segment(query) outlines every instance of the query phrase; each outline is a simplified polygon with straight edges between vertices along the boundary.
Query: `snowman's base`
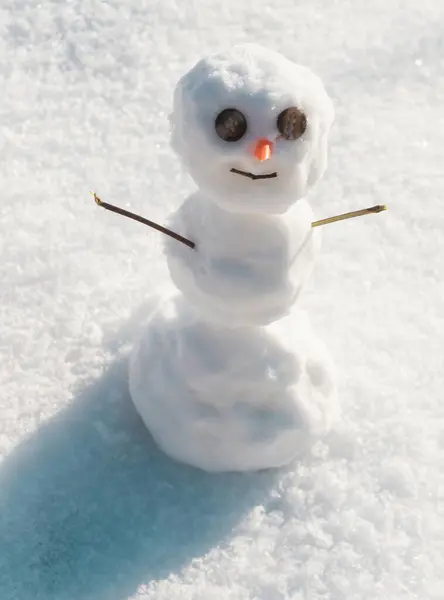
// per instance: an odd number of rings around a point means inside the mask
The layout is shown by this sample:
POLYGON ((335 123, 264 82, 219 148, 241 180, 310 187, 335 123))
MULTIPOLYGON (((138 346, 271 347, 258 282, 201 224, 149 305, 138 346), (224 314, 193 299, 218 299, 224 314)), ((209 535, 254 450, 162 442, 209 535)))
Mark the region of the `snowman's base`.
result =
POLYGON ((208 471, 248 471, 283 466, 302 454, 320 437, 327 433, 337 412, 336 396, 329 359, 324 347, 312 332, 306 315, 296 309, 290 316, 265 327, 224 328, 199 320, 180 294, 163 301, 152 317, 131 357, 129 379, 131 396, 138 412, 157 443, 171 457, 208 471))

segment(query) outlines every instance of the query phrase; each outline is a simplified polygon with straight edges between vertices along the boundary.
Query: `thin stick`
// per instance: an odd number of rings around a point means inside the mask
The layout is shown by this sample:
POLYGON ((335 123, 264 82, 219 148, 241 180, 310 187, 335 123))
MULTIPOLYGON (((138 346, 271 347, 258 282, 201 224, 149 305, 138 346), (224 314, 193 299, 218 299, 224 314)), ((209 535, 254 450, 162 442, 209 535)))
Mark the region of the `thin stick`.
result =
POLYGON ((388 207, 385 205, 377 205, 375 206, 339 215, 312 222, 312 228, 316 227, 331 223, 369 214, 375 214, 387 210, 388 207))
MULTIPOLYGON (((97 205, 101 207, 149 226, 160 232, 165 234, 195 250, 196 244, 190 240, 176 233, 141 216, 121 208, 102 201, 95 192, 91 192, 97 205)), ((354 211, 331 217, 312 222, 312 228, 335 222, 349 219, 370 214, 375 214, 389 209, 386 205, 377 205, 365 209, 354 211)))
POLYGON ((195 248, 195 243, 188 239, 170 230, 147 219, 143 217, 126 210, 102 201, 95 193, 91 192, 97 205, 108 210, 129 218, 151 227, 156 230, 169 236, 193 249, 195 248))

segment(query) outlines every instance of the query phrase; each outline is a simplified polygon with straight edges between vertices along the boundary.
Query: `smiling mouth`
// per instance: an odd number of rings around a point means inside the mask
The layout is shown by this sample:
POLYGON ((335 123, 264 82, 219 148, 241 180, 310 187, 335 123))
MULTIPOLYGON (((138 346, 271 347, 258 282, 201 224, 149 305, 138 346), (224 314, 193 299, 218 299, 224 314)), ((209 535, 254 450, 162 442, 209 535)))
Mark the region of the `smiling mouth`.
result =
POLYGON ((230 172, 240 175, 244 176, 253 180, 266 179, 276 178, 277 176, 277 172, 270 173, 268 174, 258 175, 248 172, 243 171, 238 169, 233 168, 229 170, 231 171, 230 172))

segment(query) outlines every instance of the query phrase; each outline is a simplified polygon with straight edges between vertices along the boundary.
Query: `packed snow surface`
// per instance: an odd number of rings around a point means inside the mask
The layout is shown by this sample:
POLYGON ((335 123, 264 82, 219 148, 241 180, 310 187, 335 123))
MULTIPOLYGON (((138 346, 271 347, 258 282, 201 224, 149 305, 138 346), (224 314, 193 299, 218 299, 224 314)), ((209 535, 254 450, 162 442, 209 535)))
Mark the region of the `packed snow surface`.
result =
POLYGON ((332 105, 319 79, 307 69, 294 64, 269 48, 248 44, 202 60, 183 77, 176 88, 172 143, 202 190, 190 196, 169 220, 173 230, 196 244, 193 250, 168 237, 166 251, 171 276, 182 294, 169 302, 163 300, 132 353, 129 377, 130 392, 136 408, 156 441, 171 457, 209 471, 243 471, 285 466, 329 431, 336 408, 335 388, 329 356, 311 331, 306 317, 293 309, 303 287, 313 270, 314 258, 319 245, 319 232, 312 229, 313 213, 307 202, 300 197, 322 176, 326 164, 327 136, 333 117, 332 105), (255 149, 265 141, 269 148, 266 159, 255 149), (274 176, 262 180, 264 168, 274 176), (200 137, 190 141, 200 128, 200 137))
POLYGON ((320 229, 310 227, 314 218, 312 209, 305 200, 298 201, 295 206, 283 215, 239 214, 225 211, 198 192, 188 198, 168 221, 172 229, 196 243, 195 251, 171 238, 166 241, 166 255, 172 279, 198 314, 207 319, 227 326, 246 325, 264 325, 288 315, 312 273, 320 246, 320 229))
POLYGON ((175 90, 173 110, 171 117, 173 146, 202 193, 229 211, 277 213, 286 211, 299 198, 306 196, 309 188, 317 182, 325 170, 327 159, 327 138, 333 119, 333 106, 319 78, 307 67, 296 64, 272 49, 255 44, 238 44, 227 51, 203 58, 181 78, 175 90), (216 136, 214 124, 219 113, 230 108, 238 109, 246 119, 246 132, 239 141, 228 143, 216 136), (296 141, 284 139, 277 127, 278 115, 288 107, 297 107, 306 116, 307 127, 303 135, 296 141), (260 165, 251 149, 258 139, 267 139, 273 142, 272 156, 260 165), (231 168, 262 175, 277 172, 277 178, 255 181, 230 173, 231 168))
POLYGON ((297 311, 267 327, 246 327, 228 328, 200 320, 181 294, 161 302, 133 354, 130 371, 130 389, 132 398, 142 418, 157 442, 172 457, 209 471, 240 471, 283 466, 308 449, 315 441, 329 430, 336 411, 335 392, 329 359, 325 350, 310 328, 307 316, 297 311))
POLYGON ((40 2, 3 0, 0 5, 0 542, 0 599, 14 600, 441 600, 444 586, 444 406, 443 402, 444 184, 442 165, 444 118, 444 5, 441 0, 353 0, 273 1, 155 0, 40 2), (315 272, 300 299, 315 329, 328 346, 338 370, 342 418, 327 437, 287 468, 256 473, 209 474, 169 459, 151 440, 130 399, 127 378, 128 353, 153 308, 149 297, 161 293, 169 278, 160 234, 98 208, 87 190, 97 191, 101 198, 164 224, 196 186, 180 168, 168 142, 173 86, 202 56, 248 41, 271 47, 319 74, 337 112, 329 141, 329 165, 321 182, 308 197, 317 219, 385 202, 390 206, 387 213, 326 226, 315 272))

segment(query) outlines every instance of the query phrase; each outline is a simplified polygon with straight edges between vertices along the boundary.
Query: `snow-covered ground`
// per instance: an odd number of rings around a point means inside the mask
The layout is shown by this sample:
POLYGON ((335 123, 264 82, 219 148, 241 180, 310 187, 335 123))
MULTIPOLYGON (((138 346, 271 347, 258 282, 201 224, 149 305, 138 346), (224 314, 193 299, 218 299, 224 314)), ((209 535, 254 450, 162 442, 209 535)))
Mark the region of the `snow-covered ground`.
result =
POLYGON ((319 600, 438 600, 444 596, 444 467, 443 349, 444 177, 442 168, 444 119, 444 5, 441 0, 360 0, 268 1, 158 0, 35 2, 28 0, 2 0, 0 8, 0 471, 0 599, 5 600, 319 600), (210 475, 172 462, 156 448, 136 414, 127 392, 127 352, 150 307, 150 294, 169 280, 159 234, 97 208, 87 190, 162 223, 194 187, 168 146, 168 118, 175 82, 202 55, 243 41, 259 41, 312 68, 321 76, 336 107, 328 172, 310 199, 318 218, 385 202, 390 212, 325 227, 321 258, 303 304, 336 360, 343 417, 336 430, 307 457, 285 470, 239 475, 210 475))

